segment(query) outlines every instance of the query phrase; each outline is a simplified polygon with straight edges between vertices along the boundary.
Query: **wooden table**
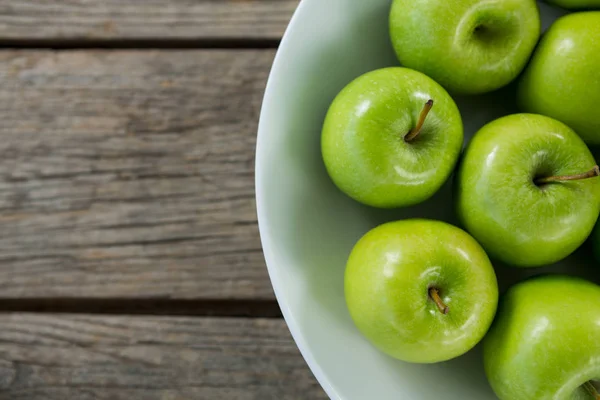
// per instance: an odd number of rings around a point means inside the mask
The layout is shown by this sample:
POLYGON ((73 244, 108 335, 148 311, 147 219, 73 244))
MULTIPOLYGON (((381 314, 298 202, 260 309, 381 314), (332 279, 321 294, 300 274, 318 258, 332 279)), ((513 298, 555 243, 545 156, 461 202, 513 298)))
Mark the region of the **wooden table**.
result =
POLYGON ((260 245, 255 211, 253 166, 258 115, 264 88, 277 45, 298 0, 0 0, 0 353, 0 399, 113 400, 248 399, 326 399, 293 343, 276 303, 267 274, 260 245))

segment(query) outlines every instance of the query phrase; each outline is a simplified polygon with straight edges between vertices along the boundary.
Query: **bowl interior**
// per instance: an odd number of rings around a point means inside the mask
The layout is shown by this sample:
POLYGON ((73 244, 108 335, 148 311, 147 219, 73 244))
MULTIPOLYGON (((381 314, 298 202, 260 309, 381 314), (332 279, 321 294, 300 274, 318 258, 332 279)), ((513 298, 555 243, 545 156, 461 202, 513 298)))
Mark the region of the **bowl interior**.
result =
MULTIPOLYGON (((391 0, 303 0, 280 47, 269 81, 261 115, 257 152, 257 202, 262 241, 272 283, 289 327, 304 357, 331 398, 344 400, 387 399, 439 399, 442 392, 445 400, 495 399, 485 379, 479 347, 459 359, 435 365, 412 365, 395 360, 380 353, 363 338, 354 326, 346 309, 343 290, 343 275, 347 257, 354 243, 368 230, 385 221, 415 217, 439 219, 456 224, 452 206, 451 187, 448 183, 431 201, 407 209, 384 211, 361 206, 337 190, 326 173, 320 154, 320 132, 327 108, 337 93, 354 78, 376 68, 398 65, 389 42, 387 20, 391 0)), ((475 97, 455 97, 463 117, 467 140, 485 123, 498 117, 515 112, 513 85, 494 93, 475 97)), ((588 251, 585 247, 555 266, 533 270, 517 270, 495 263, 502 290, 525 276, 562 272, 589 277, 593 269, 588 251)), ((563 12, 540 3, 545 28, 563 12)))

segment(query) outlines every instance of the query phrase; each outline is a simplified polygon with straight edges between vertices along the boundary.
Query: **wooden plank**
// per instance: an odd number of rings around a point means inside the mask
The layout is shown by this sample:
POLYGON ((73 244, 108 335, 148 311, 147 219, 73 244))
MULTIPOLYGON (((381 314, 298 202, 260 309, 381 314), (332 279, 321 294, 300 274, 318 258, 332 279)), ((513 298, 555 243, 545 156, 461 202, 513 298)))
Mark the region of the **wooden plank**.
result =
POLYGON ((0 40, 15 39, 27 40, 38 39, 50 40, 61 39, 91 40, 96 39, 232 39, 280 39, 299 0, 104 0, 100 1, 80 0, 56 0, 50 1, 28 0, 0 0, 0 40))
POLYGON ((0 244, 0 298, 85 297, 211 299, 273 299, 259 241, 255 211, 253 171, 257 121, 263 90, 274 54, 273 50, 207 51, 9 51, 0 53, 0 244))
POLYGON ((295 347, 283 320, 186 318, 69 316, 68 315, 0 315, 0 399, 23 400, 62 400, 66 399, 89 400, 187 400, 200 399, 223 400, 268 400, 327 399, 295 347))

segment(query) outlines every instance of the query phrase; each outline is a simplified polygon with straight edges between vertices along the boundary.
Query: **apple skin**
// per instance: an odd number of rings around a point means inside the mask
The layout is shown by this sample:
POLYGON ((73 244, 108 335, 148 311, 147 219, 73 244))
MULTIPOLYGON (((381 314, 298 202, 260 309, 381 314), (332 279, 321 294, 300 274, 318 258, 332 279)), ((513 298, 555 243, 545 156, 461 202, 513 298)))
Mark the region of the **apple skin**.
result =
POLYGON ((559 120, 569 126, 582 137, 585 142, 591 144, 600 144, 600 113, 597 108, 600 103, 600 11, 569 14, 556 20, 543 37, 519 83, 518 92, 518 104, 522 111, 546 115, 559 120))
POLYGON ((600 0, 546 0, 547 3, 551 4, 570 10, 577 10, 596 9, 600 9, 600 0))
POLYGON ((332 103, 326 117, 322 133, 322 154, 328 173, 338 188, 357 201, 374 207, 393 208, 417 204, 429 198, 438 191, 451 174, 460 154, 463 142, 463 126, 459 111, 454 101, 441 86, 422 73, 404 68, 395 67, 372 71, 356 79, 341 91, 332 103), (426 102, 431 99, 435 102, 426 119, 420 135, 410 143, 404 140, 405 135, 414 128, 426 102))
POLYGON ((498 288, 495 272, 486 254, 478 243, 464 231, 446 223, 437 221, 413 219, 388 223, 371 230, 356 244, 349 258, 345 274, 345 294, 348 308, 357 327, 378 349, 395 358, 412 363, 433 363, 447 360, 464 354, 479 342, 488 330, 496 311, 498 299, 498 288), (449 308, 448 314, 443 314, 429 296, 430 287, 439 288, 441 297, 449 308))
POLYGON ((535 267, 553 263, 566 257, 579 247, 591 233, 600 212, 600 177, 538 186, 533 182, 536 177, 569 175, 588 171, 596 165, 594 158, 584 142, 566 125, 545 116, 529 114, 517 114, 498 119, 484 126, 474 137, 466 150, 459 168, 455 185, 455 197, 458 214, 463 225, 484 248, 491 257, 518 267, 535 267))
POLYGON ((423 72, 438 82, 452 93, 461 94, 478 94, 494 90, 506 85, 516 78, 525 66, 531 55, 540 36, 541 26, 539 11, 535 0, 509 0, 497 1, 475 0, 394 0, 390 15, 390 33, 393 46, 402 65, 423 72))
POLYGON ((501 299, 496 319, 483 342, 484 364, 487 377, 497 396, 502 400, 557 400, 594 399, 581 387, 586 381, 600 379, 600 287, 584 280, 563 276, 544 276, 522 282, 512 287, 501 299))

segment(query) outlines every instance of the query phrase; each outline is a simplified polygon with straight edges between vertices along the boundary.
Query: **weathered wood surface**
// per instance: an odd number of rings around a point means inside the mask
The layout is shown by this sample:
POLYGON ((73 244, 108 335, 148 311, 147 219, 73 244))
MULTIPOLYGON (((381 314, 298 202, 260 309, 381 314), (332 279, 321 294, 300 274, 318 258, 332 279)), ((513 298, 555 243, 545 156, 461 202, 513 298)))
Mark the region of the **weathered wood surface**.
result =
POLYGON ((0 40, 15 39, 27 40, 36 39, 52 40, 57 39, 74 39, 78 40, 105 39, 232 39, 238 40, 259 39, 280 39, 299 0, 104 0, 100 1, 96 0, 0 0, 0 40))
POLYGON ((282 319, 264 319, 89 315, 93 313, 278 315, 263 260, 256 222, 253 181, 254 151, 259 108, 274 50, 240 50, 233 47, 270 47, 280 39, 298 0, 0 0, 0 46, 83 47, 227 47, 231 50, 31 51, 4 50, 0 56, 0 310, 43 311, 49 314, 0 314, 0 400, 122 400, 213 400, 326 399, 297 350, 282 319), (78 315, 57 315, 51 311, 89 313, 78 315))
MULTIPOLYGON (((257 121, 263 90, 274 54, 273 50, 202 50, 194 51, 10 51, 0 52, 0 275, 0 298, 80 298, 273 299, 260 245, 255 212, 253 171, 257 121)), ((97 2, 60 2, 64 4, 84 4, 91 6, 97 2)))
POLYGON ((30 315, 1 315, 0 321, 0 400, 99 400, 187 400, 196 399, 225 400, 272 400, 322 399, 326 398, 300 356, 282 320, 252 319, 213 319, 207 318, 66 316, 34 314, 30 315))

